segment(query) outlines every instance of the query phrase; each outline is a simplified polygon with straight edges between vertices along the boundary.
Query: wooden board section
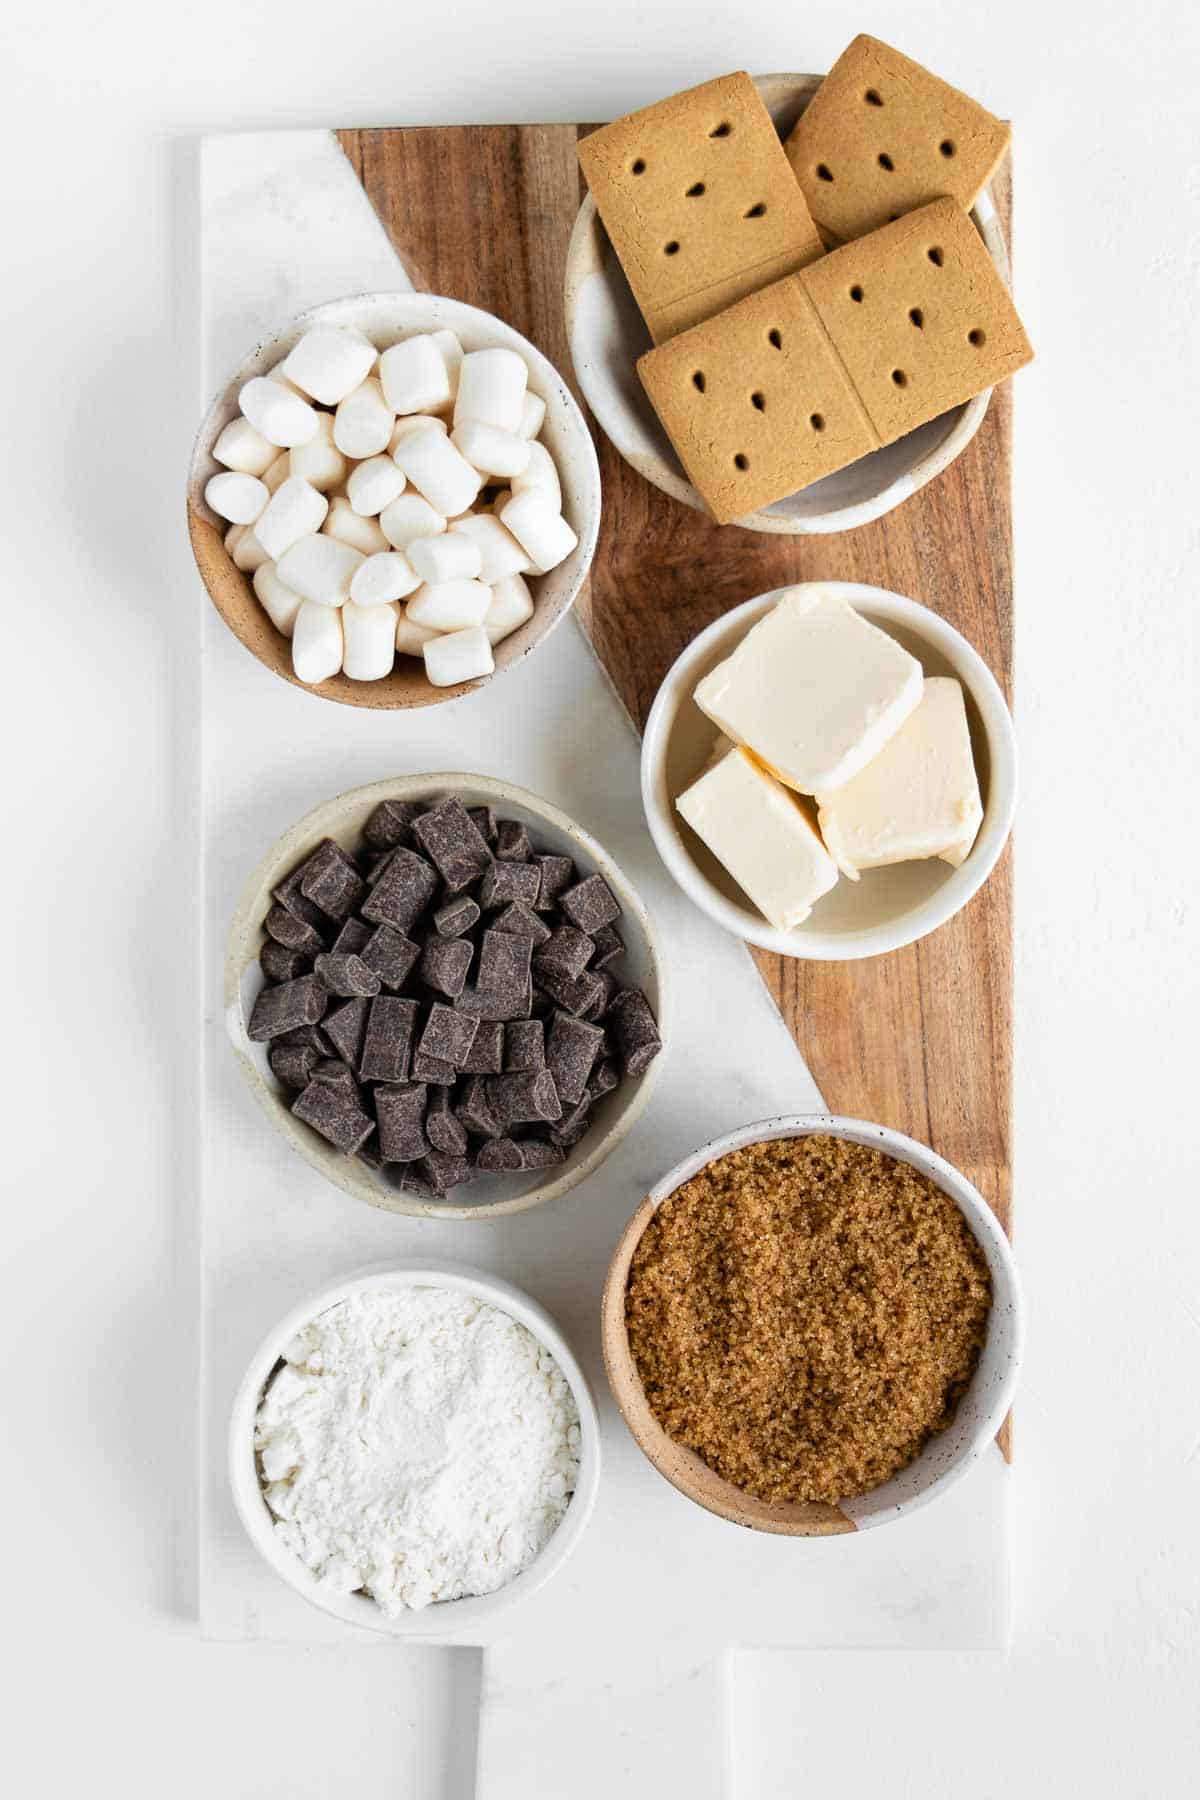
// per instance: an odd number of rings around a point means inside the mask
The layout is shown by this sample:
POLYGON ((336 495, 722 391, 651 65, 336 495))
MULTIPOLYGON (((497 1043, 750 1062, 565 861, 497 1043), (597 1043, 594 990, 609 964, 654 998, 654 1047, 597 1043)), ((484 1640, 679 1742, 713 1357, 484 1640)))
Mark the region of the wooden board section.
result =
MULTIPOLYGON (((579 615, 639 726, 664 674, 683 647, 714 618, 755 594, 798 580, 836 578, 876 584, 923 602, 955 625, 984 657, 1008 698, 1012 698, 1011 397, 1008 387, 997 391, 977 437, 953 467, 885 519, 847 533, 816 537, 765 536, 714 523, 663 494, 629 469, 596 429, 605 501, 599 547, 579 615)), ((1007 1228, 1011 1226, 1012 898, 1010 848, 984 888, 960 915, 921 943, 885 957, 845 964, 807 963, 755 951, 761 971, 831 1109, 895 1127, 933 1146, 975 1181, 1007 1228)), ((342 130, 338 138, 415 285, 492 311, 530 337, 571 380, 562 298, 566 250, 582 192, 575 145, 587 126, 534 126, 342 130)), ((1007 235, 1012 218, 1008 160, 991 188, 1007 235)))

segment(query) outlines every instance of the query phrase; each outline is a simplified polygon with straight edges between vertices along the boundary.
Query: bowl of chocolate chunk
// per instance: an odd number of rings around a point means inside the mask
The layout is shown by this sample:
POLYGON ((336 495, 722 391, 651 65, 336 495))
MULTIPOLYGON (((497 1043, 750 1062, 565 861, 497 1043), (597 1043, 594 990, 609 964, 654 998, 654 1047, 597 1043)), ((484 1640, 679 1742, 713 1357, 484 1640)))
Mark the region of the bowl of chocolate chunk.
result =
POLYGON ((194 554, 211 600, 229 628, 268 669, 324 698, 370 708, 414 707, 456 697, 531 653, 568 611, 585 579, 596 544, 600 512, 599 468, 588 427, 566 382, 536 347, 504 322, 460 301, 419 293, 387 293, 328 302, 287 323, 254 348, 216 398, 200 428, 188 481, 188 520, 194 554))
POLYGON ((227 1030, 254 1095, 296 1150, 347 1193, 392 1212, 467 1219, 517 1212, 564 1193, 596 1168, 633 1125, 658 1078, 665 1000, 663 965, 646 908, 621 870, 596 841, 558 808, 524 790, 485 776, 449 773, 398 777, 353 790, 321 805, 283 835, 255 869, 233 921, 224 972, 227 1030))
POLYGON ((643 1201, 619 1241, 602 1301, 602 1340, 609 1382, 633 1438, 657 1470, 687 1497, 734 1524, 781 1535, 821 1537, 867 1529, 899 1519, 948 1489, 991 1444, 1010 1407, 1022 1350, 1022 1311, 1017 1273, 1008 1241, 982 1196, 959 1172, 929 1149, 887 1128, 851 1119, 811 1114, 752 1124, 702 1147, 665 1176, 643 1201))
POLYGON ((954 627, 914 600, 860 583, 814 582, 769 592, 731 610, 693 640, 669 671, 652 706, 642 741, 642 802, 658 851, 678 884, 717 924, 754 944, 797 959, 852 960, 890 952, 926 936, 961 910, 989 877, 1007 842, 1016 800, 1016 737, 1003 693, 980 656, 954 627))

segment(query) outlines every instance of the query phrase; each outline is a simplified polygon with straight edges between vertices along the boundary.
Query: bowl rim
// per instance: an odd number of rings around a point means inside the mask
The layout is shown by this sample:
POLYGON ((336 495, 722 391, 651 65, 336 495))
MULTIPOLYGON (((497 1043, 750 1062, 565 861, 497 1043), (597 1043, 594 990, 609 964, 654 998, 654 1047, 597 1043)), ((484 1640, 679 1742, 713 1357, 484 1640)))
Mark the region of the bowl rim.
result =
MULTIPOLYGON (((707 516, 708 511, 699 493, 682 469, 653 450, 632 460, 608 426, 607 383, 594 375, 593 362, 578 334, 579 302, 584 285, 597 273, 593 249, 602 226, 591 192, 585 192, 568 244, 564 280, 564 313, 569 350, 578 385, 597 424, 620 458, 666 495, 707 516)), ((824 535, 857 528, 882 517, 906 501, 957 460, 981 427, 994 391, 990 388, 953 410, 959 416, 943 438, 876 495, 802 517, 776 513, 764 507, 729 524, 767 535, 824 535)), ((988 183, 969 213, 1006 287, 1012 288, 1011 264, 1002 226, 988 183)), ((805 93, 810 100, 824 76, 780 71, 751 77, 768 104, 805 93)))
POLYGON ((271 674, 319 700, 372 710, 399 711, 434 705, 470 694, 531 656, 570 611, 589 578, 598 541, 602 510, 602 488, 597 450, 581 407, 564 376, 537 345, 499 316, 456 298, 415 290, 396 289, 360 292, 326 300, 293 315, 259 338, 212 395, 192 441, 185 487, 188 534, 203 589, 222 621, 254 659, 271 674), (427 683, 407 699, 384 699, 381 682, 354 682, 345 691, 325 692, 325 685, 300 683, 289 671, 273 668, 243 636, 207 579, 198 548, 200 531, 215 527, 223 536, 228 527, 207 505, 202 495, 212 446, 222 425, 237 414, 236 394, 259 363, 285 355, 284 340, 294 341, 309 326, 329 321, 347 323, 346 314, 386 307, 414 311, 413 329, 462 329, 478 323, 501 333, 526 358, 544 399, 560 402, 580 464, 579 476, 569 480, 560 467, 564 490, 572 496, 578 516, 578 565, 563 598, 547 609, 539 631, 509 660, 498 662, 490 675, 443 689, 427 683))
POLYGON ((931 608, 892 591, 859 581, 819 580, 786 585, 755 596, 720 616, 687 644, 661 682, 646 720, 641 751, 642 808, 657 849, 677 885, 716 923, 746 941, 794 960, 853 961, 894 952, 928 936, 964 908, 989 878, 1008 842, 1017 800, 1017 748, 1012 716, 994 675, 966 637, 931 608), (782 931, 757 914, 749 901, 737 905, 718 890, 697 865, 675 820, 674 797, 666 792, 665 759, 674 725, 694 686, 692 672, 719 639, 735 635, 741 620, 749 627, 774 607, 782 596, 796 587, 835 587, 848 602, 864 601, 864 609, 912 632, 945 657, 974 700, 987 738, 990 762, 989 794, 979 833, 966 859, 936 891, 893 922, 846 935, 803 930, 782 931))
POLYGON ((464 1623, 494 1618, 542 1588, 572 1552, 590 1521, 598 1493, 602 1455, 599 1418, 591 1385, 566 1337, 550 1313, 529 1294, 503 1278, 454 1260, 403 1258, 362 1266, 314 1291, 292 1306, 260 1340, 239 1382, 230 1412, 226 1461, 235 1510, 251 1542, 270 1567, 311 1605, 349 1625, 412 1642, 457 1637, 464 1623), (307 1322, 352 1295, 365 1292, 388 1292, 411 1286, 437 1286, 474 1294, 524 1325, 555 1357, 575 1397, 580 1423, 581 1451, 578 1483, 563 1519, 532 1564, 495 1593, 441 1603, 391 1619, 366 1595, 327 1594, 301 1562, 277 1540, 262 1494, 253 1449, 253 1433, 259 1398, 287 1342, 307 1322))
POLYGON ((345 790, 312 808, 272 842, 244 884, 228 930, 223 971, 223 1007, 226 1032, 249 1088, 282 1137, 316 1172, 353 1198, 398 1215, 444 1220, 487 1221, 528 1210, 563 1195, 595 1171, 629 1133, 647 1105, 659 1080, 669 1044, 672 990, 662 943, 645 902, 622 868, 598 840, 561 808, 515 783, 481 773, 432 771, 387 777, 345 790), (663 1048, 642 1075, 621 1083, 630 1093, 621 1110, 578 1160, 555 1166, 543 1181, 508 1197, 471 1205, 443 1204, 378 1186, 355 1157, 316 1160, 314 1135, 281 1103, 250 1056, 242 1017, 241 981, 244 970, 256 959, 254 912, 280 864, 292 853, 286 847, 316 833, 327 836, 348 805, 366 806, 387 798, 413 799, 439 792, 461 792, 465 786, 499 808, 508 803, 523 806, 582 849, 612 886, 621 903, 623 919, 632 921, 642 938, 654 989, 654 1008, 663 1048))
POLYGON ((957 1484, 985 1452, 1009 1412, 1024 1356, 1025 1318, 1023 1290, 1011 1242, 992 1209, 964 1174, 930 1147, 894 1129, 847 1115, 813 1113, 773 1116, 726 1132, 685 1156, 653 1186, 627 1222, 608 1267, 601 1304, 601 1340, 606 1375, 617 1407, 635 1442, 657 1473, 695 1504, 737 1525, 777 1535, 827 1537, 873 1529, 912 1514, 957 1484), (829 1507, 812 1503, 820 1517, 789 1522, 778 1508, 765 1508, 762 1520, 747 1516, 747 1508, 764 1505, 722 1480, 723 1494, 700 1497, 678 1459, 666 1464, 658 1439, 669 1449, 681 1450, 652 1417, 641 1390, 624 1326, 624 1298, 631 1255, 656 1209, 694 1175, 720 1157, 752 1143, 826 1134, 868 1146, 915 1167, 955 1202, 988 1260, 994 1284, 988 1331, 1005 1313, 1009 1340, 1006 1369, 972 1434, 945 1470, 915 1494, 870 1517, 857 1514, 858 1501, 869 1507, 872 1491, 829 1507), (624 1388, 628 1379, 642 1404, 632 1412, 624 1388), (1003 1279, 1003 1293, 997 1293, 997 1271, 1003 1279))

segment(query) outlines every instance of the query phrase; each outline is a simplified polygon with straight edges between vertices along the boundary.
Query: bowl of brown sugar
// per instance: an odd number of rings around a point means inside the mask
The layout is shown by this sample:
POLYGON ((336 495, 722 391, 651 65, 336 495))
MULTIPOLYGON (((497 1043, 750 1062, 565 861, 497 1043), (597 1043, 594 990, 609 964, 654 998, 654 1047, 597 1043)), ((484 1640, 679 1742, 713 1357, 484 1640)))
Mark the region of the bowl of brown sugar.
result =
POLYGON ((878 1526, 904 1516, 948 1489, 989 1446, 1009 1410, 1021 1355, 1022 1315, 1018 1278, 1008 1239, 981 1195, 958 1171, 928 1148, 886 1127, 826 1114, 760 1121, 707 1144, 666 1175, 642 1202, 616 1247, 602 1301, 602 1337, 608 1380, 634 1438, 659 1473, 692 1500, 733 1523, 782 1535, 825 1536, 878 1526))

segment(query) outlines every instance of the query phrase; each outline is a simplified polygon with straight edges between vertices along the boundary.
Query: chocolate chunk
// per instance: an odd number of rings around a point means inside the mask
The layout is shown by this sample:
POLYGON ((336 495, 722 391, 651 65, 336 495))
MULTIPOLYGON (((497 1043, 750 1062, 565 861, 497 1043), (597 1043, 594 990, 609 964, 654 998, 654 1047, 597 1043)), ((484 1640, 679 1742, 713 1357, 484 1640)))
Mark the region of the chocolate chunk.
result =
POLYGON ((438 1087, 429 1094, 424 1130, 431 1146, 447 1155, 464 1156, 468 1146, 468 1135, 465 1127, 452 1110, 452 1095, 446 1088, 438 1087))
POLYGON ((622 1070, 627 1075, 641 1075, 661 1050, 661 1039, 653 1013, 643 993, 639 989, 628 988, 619 992, 609 1006, 606 1016, 606 1025, 613 1041, 622 1070))
POLYGON ((291 1047, 308 1047, 314 1049, 319 1056, 331 1055, 331 1045, 322 1027, 315 1025, 302 1025, 282 1034, 273 1041, 278 1044, 291 1047))
POLYGON ((559 1146, 542 1137, 532 1136, 518 1140, 522 1156, 523 1169, 527 1170, 558 1165, 565 1161, 565 1151, 559 1146))
POLYGON ((503 1072, 505 1026, 503 1022, 484 1020, 476 1015, 478 1028, 468 1056, 462 1066, 464 1073, 486 1074, 503 1072))
POLYGON ((381 985, 380 975, 355 954, 329 952, 316 958, 314 969, 315 976, 331 994, 345 998, 370 997, 379 993, 381 985))
POLYGON ((546 1048, 546 1062, 562 1101, 574 1105, 584 1096, 591 1071, 605 1041, 605 1032, 600 1028, 557 1009, 552 1018, 546 1048))
POLYGON ((468 815, 489 846, 495 846, 498 833, 498 822, 494 810, 489 806, 467 807, 468 815))
POLYGON ((381 995, 371 1000, 359 1067, 363 1079, 400 1083, 408 1080, 411 1046, 419 1009, 416 1001, 381 995))
POLYGON ((300 868, 300 889, 303 896, 321 909, 323 913, 337 920, 343 920, 354 911, 366 892, 366 885, 353 861, 335 840, 326 837, 300 868))
POLYGON ((375 1171, 381 1171, 383 1167, 383 1158, 379 1147, 377 1130, 366 1141, 356 1153, 362 1162, 375 1171))
POLYGON ((264 928, 269 937, 287 949, 300 952, 308 958, 321 953, 325 944, 317 929, 280 904, 276 904, 268 911, 264 920, 264 928))
POLYGON ((360 1066, 369 1010, 369 1001, 364 998, 354 999, 327 1015, 323 1023, 324 1033, 342 1059, 356 1069, 360 1066))
POLYGON ((359 955, 372 936, 371 927, 360 919, 352 917, 346 920, 332 946, 333 953, 359 955))
POLYGON ((428 1091, 422 1082, 402 1085, 381 1085, 374 1090, 374 1101, 382 1157, 386 1162, 404 1163, 415 1162, 429 1150, 429 1144, 424 1125, 428 1091))
POLYGON ((358 1086, 353 1069, 341 1058, 325 1058, 317 1061, 313 1069, 311 1079, 315 1081, 321 1081, 344 1092, 358 1093, 358 1086))
POLYGON ((337 1149, 348 1155, 358 1151, 375 1129, 375 1122, 363 1108, 355 1094, 345 1092, 324 1082, 313 1080, 307 1085, 291 1105, 294 1115, 309 1125, 337 1149))
POLYGON ((504 1026, 504 1072, 511 1073, 540 1070, 546 1066, 544 1027, 542 1020, 514 1020, 504 1026))
POLYGON ((395 850, 389 849, 370 853, 366 858, 366 871, 365 878, 368 888, 374 886, 392 859, 395 850))
POLYGON ((433 924, 440 937, 451 939, 460 937, 472 929, 481 916, 480 908, 476 901, 464 894, 448 901, 433 913, 433 924))
POLYGON ((317 1051, 307 1046, 289 1045, 273 1042, 268 1053, 269 1066, 278 1080, 286 1086, 299 1090, 306 1086, 319 1059, 317 1051))
POLYGON ((596 1065, 588 1081, 587 1093, 592 1105, 619 1085, 620 1077, 617 1067, 611 1059, 604 1057, 596 1065))
POLYGON ((454 1187, 471 1180, 474 1172, 470 1163, 466 1158, 431 1150, 418 1164, 420 1174, 434 1189, 438 1195, 444 1194, 454 1187))
POLYGON ((434 1001, 419 1040, 417 1053, 436 1058, 457 1068, 462 1067, 469 1053, 480 1023, 477 1018, 459 1012, 439 1002, 434 1001))
POLYGON ((459 1070, 455 1064, 418 1049, 413 1056, 411 1073, 414 1080, 449 1088, 454 1086, 459 1077, 459 1070))
POLYGON ((285 983, 262 988, 255 1001, 247 1031, 250 1041, 261 1042, 270 1040, 303 1025, 314 1025, 324 1016, 328 1003, 328 995, 314 975, 306 975, 285 983))
POLYGON ((520 1172, 526 1166, 521 1145, 509 1138, 502 1137, 487 1141, 480 1149, 476 1160, 478 1169, 490 1172, 520 1172))
POLYGON ((398 1190, 430 1200, 437 1200, 440 1196, 440 1190, 423 1174, 423 1161, 411 1164, 400 1165, 388 1170, 389 1177, 393 1179, 393 1184, 398 1190))
POLYGON ((487 1098, 492 1111, 503 1126, 521 1123, 557 1121, 561 1117, 562 1107, 553 1078, 547 1069, 536 1072, 504 1074, 487 1078, 487 1098))
POLYGON ((459 1010, 468 1012, 485 1021, 505 1021, 530 1017, 532 1012, 532 983, 520 997, 512 993, 481 989, 477 986, 468 986, 460 997, 458 1003, 459 1010))
POLYGON ((380 924, 370 935, 360 954, 364 964, 378 975, 384 987, 396 992, 400 989, 420 956, 420 946, 392 925, 380 924))
POLYGON ((594 946, 590 967, 595 971, 603 970, 610 963, 623 954, 624 948, 623 941, 612 925, 604 925, 592 934, 594 946))
POLYGON ((582 974, 574 978, 567 977, 559 968, 552 964, 540 967, 536 973, 537 983, 560 1007, 577 1017, 599 1004, 606 992, 604 978, 585 969, 582 974))
POLYGON ((608 970, 596 971, 587 971, 594 976, 597 986, 593 996, 582 1009, 579 1016, 584 1019, 591 1021, 599 1020, 605 1013, 613 997, 619 990, 620 985, 608 970))
POLYGON ((544 942, 551 936, 551 929, 528 905, 518 901, 510 905, 491 922, 491 929, 504 931, 529 938, 535 945, 544 942))
POLYGON ((526 827, 522 822, 514 820, 501 820, 498 825, 495 854, 499 860, 520 863, 527 863, 532 854, 532 847, 526 827))
POLYGON ((492 859, 488 844, 457 798, 450 797, 414 820, 413 831, 425 852, 436 866, 451 897, 469 887, 490 865, 492 859))
POLYGON ((559 895, 573 882, 576 873, 573 861, 569 857, 551 854, 535 854, 531 859, 540 870, 540 887, 535 906, 537 911, 547 911, 553 909, 557 903, 559 895))
POLYGON ((537 898, 540 885, 540 872, 534 863, 514 861, 496 861, 484 873, 480 888, 480 903, 485 910, 494 910, 519 901, 530 907, 537 898))
POLYGON ((259 954, 259 961, 264 974, 270 981, 278 983, 290 981, 311 970, 311 957, 298 950, 289 949, 269 936, 264 941, 259 954))
POLYGON ((559 899, 560 908, 570 922, 589 935, 619 918, 621 909, 604 879, 598 874, 593 874, 562 893, 559 899))
POLYGON ((593 952, 593 940, 570 924, 558 926, 536 952, 534 959, 535 974, 541 964, 551 964, 565 976, 572 980, 583 972, 593 952))
POLYGON ((428 987, 451 998, 457 998, 462 994, 474 953, 470 940, 461 937, 448 939, 435 936, 427 940, 418 964, 418 974, 428 987))
POLYGON ((472 1076, 467 1079, 455 1109, 455 1114, 466 1129, 476 1135, 491 1138, 500 1136, 502 1128, 491 1105, 488 1095, 487 1078, 472 1076))
POLYGON ((286 878, 272 890, 272 898, 295 917, 317 929, 322 929, 326 921, 325 916, 318 907, 301 893, 301 882, 305 872, 306 864, 300 864, 286 878))
POLYGON ((435 895, 438 885, 436 874, 424 857, 402 846, 393 851, 385 868, 375 883, 361 909, 364 917, 375 923, 386 924, 403 933, 408 933, 424 913, 435 895))
POLYGON ((367 843, 377 848, 386 849, 411 842, 412 821, 426 809, 423 803, 397 800, 385 800, 374 807, 363 828, 363 836, 367 843))
POLYGON ((477 986, 480 990, 514 997, 524 994, 529 982, 532 944, 529 938, 488 928, 481 939, 477 986))
POLYGON ((589 1098, 585 1095, 570 1111, 564 1114, 560 1121, 551 1125, 547 1134, 551 1143, 565 1151, 579 1142, 589 1129, 591 1123, 589 1098))

